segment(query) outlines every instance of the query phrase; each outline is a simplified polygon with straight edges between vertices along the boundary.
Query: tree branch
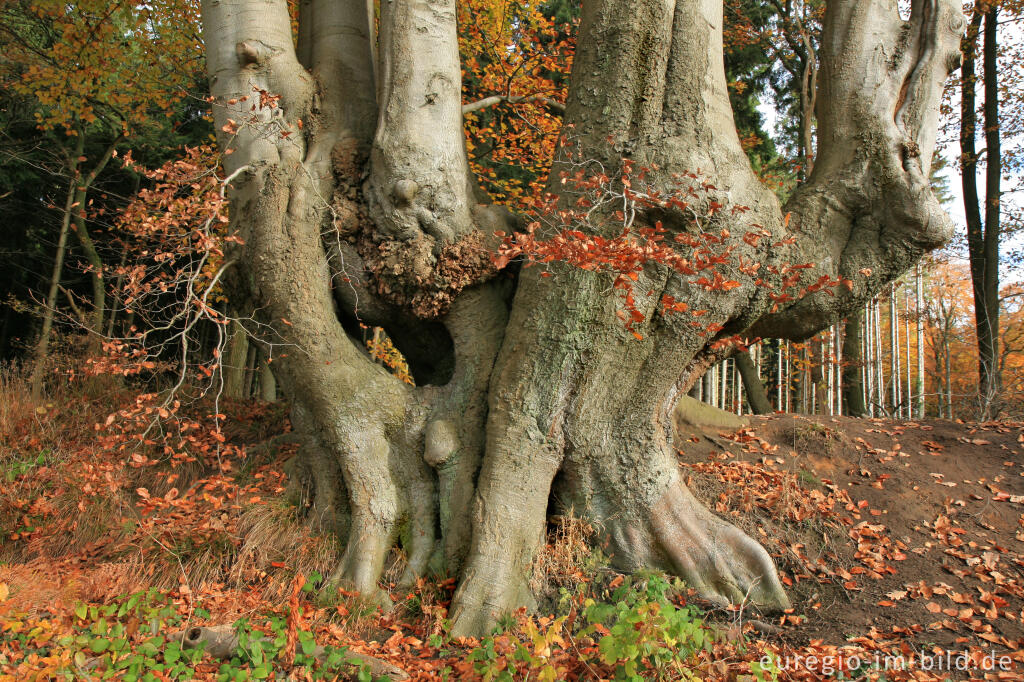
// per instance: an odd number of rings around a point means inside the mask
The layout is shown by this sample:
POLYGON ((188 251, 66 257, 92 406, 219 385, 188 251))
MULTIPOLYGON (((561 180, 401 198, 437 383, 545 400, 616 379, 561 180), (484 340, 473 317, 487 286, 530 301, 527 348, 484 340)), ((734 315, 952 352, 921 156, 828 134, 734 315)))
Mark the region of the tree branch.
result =
MULTIPOLYGON (((206 627, 194 627, 182 632, 169 635, 168 640, 180 639, 183 649, 195 649, 201 647, 211 656, 223 660, 228 660, 234 656, 238 647, 238 635, 233 625, 219 625, 206 627)), ((385 661, 368 655, 346 650, 346 659, 354 661, 356 665, 367 665, 373 677, 387 676, 394 680, 405 680, 410 677, 405 671, 385 661)), ((317 645, 311 655, 315 658, 322 658, 326 652, 324 647, 317 645)), ((270 643, 270 638, 263 637, 262 641, 270 643)))
POLYGON ((952 231, 952 223, 932 194, 928 180, 942 91, 948 74, 958 65, 960 35, 966 25, 958 3, 948 0, 926 0, 916 3, 909 22, 902 22, 893 4, 882 0, 836 0, 827 4, 822 37, 818 103, 819 153, 811 178, 794 195, 783 210, 791 214, 792 249, 786 260, 818 265, 807 273, 807 280, 827 276, 848 283, 783 305, 779 313, 760 320, 748 333, 798 339, 811 335, 827 320, 845 316, 912 265, 923 253, 944 243, 952 231))
POLYGON ((565 105, 548 97, 537 94, 536 95, 520 96, 515 96, 493 95, 476 101, 462 105, 462 114, 464 115, 485 109, 492 106, 503 103, 513 104, 528 103, 537 103, 542 104, 558 114, 564 114, 565 110, 565 105))
POLYGON ((234 152, 223 159, 228 173, 256 161, 278 162, 282 160, 301 161, 306 152, 302 136, 291 134, 297 131, 311 104, 314 88, 313 80, 298 61, 295 51, 287 3, 283 0, 204 0, 201 4, 203 23, 203 37, 207 52, 207 65, 214 102, 213 110, 218 139, 222 149, 232 148, 234 152), (259 90, 277 98, 272 102, 261 102, 259 90))
POLYGON ((435 249, 475 230, 470 212, 475 199, 465 148, 461 103, 461 67, 459 58, 455 0, 410 0, 406 2, 390 2, 381 4, 378 81, 379 116, 371 157, 371 174, 364 191, 380 232, 395 240, 410 241, 426 234, 434 239, 435 249))

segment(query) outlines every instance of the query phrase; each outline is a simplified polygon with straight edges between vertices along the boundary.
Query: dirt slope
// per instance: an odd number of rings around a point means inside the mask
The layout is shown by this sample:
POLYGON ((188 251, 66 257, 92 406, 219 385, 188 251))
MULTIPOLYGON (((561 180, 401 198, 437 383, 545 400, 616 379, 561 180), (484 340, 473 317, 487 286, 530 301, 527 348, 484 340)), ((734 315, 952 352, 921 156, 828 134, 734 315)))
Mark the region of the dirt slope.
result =
MULTIPOLYGON (((817 640, 826 646, 852 642, 867 648, 913 651, 994 651, 1022 661, 1024 606, 1024 429, 1021 424, 1000 423, 968 425, 941 420, 902 422, 788 415, 752 418, 747 429, 731 432, 714 429, 693 430, 679 437, 680 457, 696 495, 770 546, 790 586, 795 609, 778 636, 797 649, 817 640)), ((1016 670, 1003 679, 1024 679, 1016 670)))

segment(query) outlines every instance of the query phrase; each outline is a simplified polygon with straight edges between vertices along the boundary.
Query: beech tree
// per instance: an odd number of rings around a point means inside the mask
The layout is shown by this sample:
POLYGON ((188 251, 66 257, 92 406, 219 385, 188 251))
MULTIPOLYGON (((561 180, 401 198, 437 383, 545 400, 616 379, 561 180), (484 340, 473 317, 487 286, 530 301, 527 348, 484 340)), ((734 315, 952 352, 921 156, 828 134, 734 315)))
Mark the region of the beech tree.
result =
POLYGON ((932 195, 928 180, 942 86, 957 63, 964 16, 953 0, 915 0, 909 20, 901 20, 895 0, 831 0, 823 20, 816 102, 819 136, 813 173, 784 206, 753 174, 734 127, 723 66, 721 1, 586 0, 563 120, 565 141, 547 184, 556 201, 543 222, 486 202, 466 162, 455 0, 395 0, 374 5, 362 1, 302 0, 295 43, 286 0, 203 0, 203 30, 217 127, 232 188, 232 223, 243 243, 230 255, 233 302, 256 313, 258 340, 271 350, 277 383, 290 402, 295 429, 305 440, 290 475, 308 517, 347 538, 332 582, 373 596, 389 550, 400 541, 407 561, 405 583, 432 569, 459 577, 451 613, 454 634, 480 634, 502 614, 530 602, 527 573, 550 514, 571 512, 593 521, 617 567, 668 569, 714 602, 747 602, 769 611, 789 605, 771 558, 758 543, 702 506, 682 482, 672 443, 672 419, 678 400, 737 336, 804 339, 855 310, 951 234, 950 222, 932 195), (372 360, 356 337, 359 323, 382 327, 408 361, 416 386, 401 381, 372 360), (613 244, 639 251, 627 279, 580 256, 613 244), (578 187, 594 177, 605 198, 581 211, 578 187), (516 238, 521 259, 493 259, 504 232, 516 238), (532 258, 523 245, 546 239, 547 256, 532 258), (564 234, 551 227, 562 217, 572 222, 564 234), (712 256, 693 244, 718 243, 712 256), (556 258, 553 244, 577 256, 556 258))
POLYGON ((971 21, 963 41, 963 69, 961 81, 961 124, 960 137, 962 178, 969 258, 974 293, 976 329, 978 344, 979 403, 982 419, 988 419, 998 413, 1000 389, 999 362, 999 260, 1002 159, 999 108, 998 33, 999 5, 980 2, 973 7, 971 21), (984 34, 982 51, 984 100, 983 115, 983 128, 985 136, 985 202, 980 201, 977 178, 979 154, 976 148, 978 129, 976 94, 976 52, 980 32, 984 34))

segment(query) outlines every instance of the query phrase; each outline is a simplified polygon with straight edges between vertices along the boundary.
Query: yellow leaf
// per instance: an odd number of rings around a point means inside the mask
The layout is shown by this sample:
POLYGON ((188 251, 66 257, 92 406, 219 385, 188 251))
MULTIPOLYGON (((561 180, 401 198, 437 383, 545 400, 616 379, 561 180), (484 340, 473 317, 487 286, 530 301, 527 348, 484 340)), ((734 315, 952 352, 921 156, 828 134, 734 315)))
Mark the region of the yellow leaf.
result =
POLYGON ((9 595, 9 586, 5 583, 0 583, 0 603, 6 601, 9 595))

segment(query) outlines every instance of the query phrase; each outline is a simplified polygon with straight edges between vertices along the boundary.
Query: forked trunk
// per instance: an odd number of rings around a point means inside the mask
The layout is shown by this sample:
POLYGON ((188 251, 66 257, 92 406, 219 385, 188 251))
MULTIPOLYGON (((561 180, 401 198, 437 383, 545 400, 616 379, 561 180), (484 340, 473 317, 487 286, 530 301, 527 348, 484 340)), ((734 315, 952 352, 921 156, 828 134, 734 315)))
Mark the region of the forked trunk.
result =
MULTIPOLYGON (((678 268, 651 262, 630 285, 640 320, 627 330, 611 274, 555 263, 510 274, 495 272, 494 232, 520 229, 506 210, 478 203, 463 151, 455 0, 415 0, 382 4, 379 41, 373 41, 364 1, 307 0, 301 4, 299 46, 294 51, 285 0, 206 0, 203 9, 216 116, 235 181, 234 222, 244 238, 235 285, 237 307, 256 310, 275 344, 273 368, 306 443, 292 467, 293 489, 311 519, 348 538, 333 581, 372 595, 392 544, 405 548, 407 583, 430 569, 460 578, 452 613, 455 634, 480 634, 501 615, 530 601, 526 579, 549 513, 571 510, 602 527, 614 562, 623 568, 658 567, 677 573, 709 598, 777 609, 789 605, 770 557, 760 545, 698 504, 682 481, 672 445, 672 415, 678 397, 727 352, 729 336, 748 333, 803 339, 855 308, 949 234, 949 223, 927 189, 938 97, 955 51, 963 16, 953 2, 917 2, 910 22, 900 22, 894 2, 829 2, 820 75, 818 161, 809 182, 784 211, 751 172, 733 125, 722 62, 720 1, 586 1, 564 122, 572 150, 556 163, 549 188, 561 193, 560 170, 622 175, 625 159, 644 169, 648 197, 641 202, 618 186, 632 228, 663 226, 669 239, 721 241, 716 250, 692 251, 678 268), (358 339, 359 324, 381 326, 407 359, 417 386, 405 384, 371 359, 358 339), (702 317, 664 312, 665 300, 685 302, 702 317), (686 205, 660 200, 682 190, 693 197, 686 205)), ((625 221, 612 210, 598 210, 576 227, 586 235, 617 236, 625 221)))

